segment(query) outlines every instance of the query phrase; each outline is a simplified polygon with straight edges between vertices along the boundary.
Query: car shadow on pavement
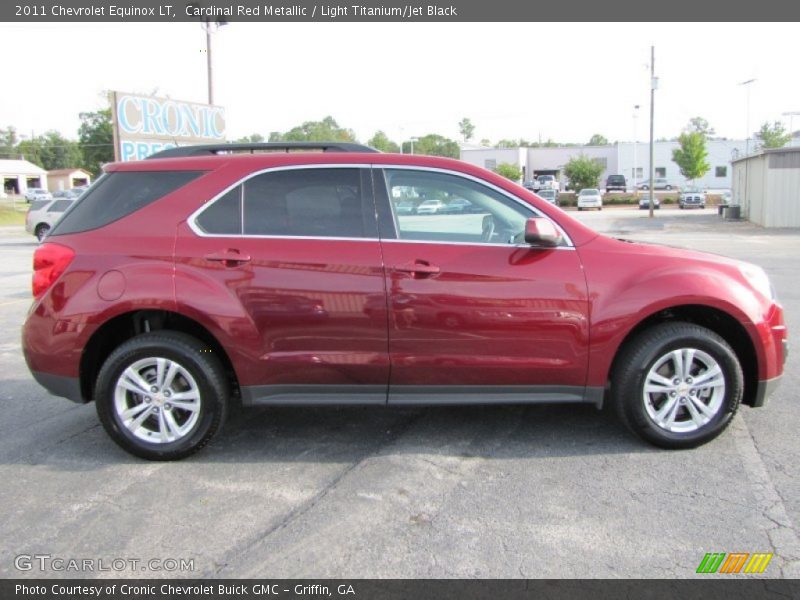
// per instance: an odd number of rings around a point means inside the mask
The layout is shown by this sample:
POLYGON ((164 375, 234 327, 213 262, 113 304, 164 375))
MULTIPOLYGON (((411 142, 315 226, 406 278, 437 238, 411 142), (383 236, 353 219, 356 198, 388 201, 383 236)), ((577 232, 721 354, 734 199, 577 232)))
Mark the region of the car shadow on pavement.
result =
MULTIPOLYGON (((408 408, 370 407, 305 407, 235 408, 220 434, 210 445, 185 461, 196 463, 326 463, 357 462, 371 456, 390 455, 437 455, 458 458, 506 459, 513 458, 548 458, 586 455, 659 452, 636 438, 620 425, 609 408, 600 411, 590 405, 506 405, 408 408)), ((148 464, 117 447, 106 434, 97 418, 93 405, 72 405, 46 422, 17 427, 0 449, 0 464, 31 464, 65 471, 91 471, 115 464, 148 464)))

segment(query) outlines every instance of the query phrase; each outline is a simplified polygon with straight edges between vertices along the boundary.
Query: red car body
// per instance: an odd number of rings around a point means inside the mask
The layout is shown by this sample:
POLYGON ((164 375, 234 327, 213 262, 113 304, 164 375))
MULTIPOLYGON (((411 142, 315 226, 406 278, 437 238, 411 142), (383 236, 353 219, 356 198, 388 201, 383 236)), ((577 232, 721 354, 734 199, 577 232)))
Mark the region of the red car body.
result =
POLYGON ((90 401, 99 366, 115 346, 138 331, 137 315, 147 315, 151 327, 165 321, 200 338, 221 356, 245 404, 319 402, 397 404, 466 402, 573 401, 601 404, 618 351, 629 337, 648 324, 676 316, 709 324, 731 344, 740 359, 745 377, 744 404, 760 406, 782 373, 787 338, 781 307, 746 278, 738 261, 689 251, 617 240, 596 233, 536 195, 491 172, 454 160, 432 157, 363 153, 271 153, 254 155, 175 158, 108 165, 106 171, 201 171, 205 174, 160 199, 98 229, 72 234, 53 233, 39 251, 57 244, 75 253, 64 270, 35 299, 23 329, 23 351, 34 377, 51 392, 79 402, 90 401), (380 239, 232 238, 199 236, 188 220, 203 204, 254 172, 303 165, 357 165, 366 172, 392 166, 439 170, 479 180, 529 205, 559 226, 572 243, 568 248, 406 242, 380 239))

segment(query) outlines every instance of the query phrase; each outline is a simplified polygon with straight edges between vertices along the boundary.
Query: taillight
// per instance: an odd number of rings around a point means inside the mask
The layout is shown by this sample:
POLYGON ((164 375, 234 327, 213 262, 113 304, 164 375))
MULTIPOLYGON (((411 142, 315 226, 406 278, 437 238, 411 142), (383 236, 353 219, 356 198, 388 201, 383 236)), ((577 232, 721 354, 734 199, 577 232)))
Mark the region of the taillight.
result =
POLYGON ((38 298, 48 290, 52 285, 64 272, 74 257, 74 251, 66 246, 54 243, 44 243, 34 252, 32 290, 34 298, 38 298))

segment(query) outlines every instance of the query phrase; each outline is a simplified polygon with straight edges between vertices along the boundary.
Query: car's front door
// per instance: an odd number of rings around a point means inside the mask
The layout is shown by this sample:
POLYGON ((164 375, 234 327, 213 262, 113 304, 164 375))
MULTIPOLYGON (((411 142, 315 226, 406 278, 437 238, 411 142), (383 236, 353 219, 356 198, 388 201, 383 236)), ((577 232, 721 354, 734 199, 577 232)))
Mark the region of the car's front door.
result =
POLYGON ((245 403, 385 403, 389 376, 384 271, 377 231, 369 168, 332 167, 277 169, 257 174, 229 190, 189 220, 190 231, 178 236, 175 259, 182 274, 176 281, 177 299, 185 313, 213 315, 218 327, 228 331, 245 403))
POLYGON ((523 243, 525 221, 537 213, 528 205, 495 187, 461 174, 431 170, 400 168, 374 169, 373 174, 376 198, 379 210, 389 305, 390 403, 546 401, 578 401, 584 399, 588 341, 588 293, 578 254, 567 240, 557 248, 535 248, 523 243), (395 210, 395 205, 409 201, 416 204, 433 199, 471 207, 470 211, 423 214, 395 210))

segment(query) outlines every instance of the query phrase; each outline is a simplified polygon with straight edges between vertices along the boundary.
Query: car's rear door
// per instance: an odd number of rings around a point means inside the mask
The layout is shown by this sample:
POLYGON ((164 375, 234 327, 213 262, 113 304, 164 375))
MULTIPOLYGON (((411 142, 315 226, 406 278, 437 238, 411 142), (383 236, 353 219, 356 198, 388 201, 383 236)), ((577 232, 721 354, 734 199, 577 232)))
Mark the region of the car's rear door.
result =
POLYGON ((175 282, 178 304, 189 314, 210 314, 233 350, 234 362, 245 403, 386 403, 389 369, 385 287, 380 244, 378 240, 369 169, 343 165, 274 169, 252 175, 229 189, 189 219, 189 228, 178 234, 175 260, 180 273, 175 282))
POLYGON ((406 168, 386 168, 373 171, 387 281, 389 308, 389 350, 392 364, 389 403, 572 401, 584 401, 588 340, 588 307, 586 285, 578 254, 569 243, 557 248, 533 248, 520 242, 526 219, 536 214, 530 206, 493 187, 458 173, 406 168), (461 197, 477 208, 469 214, 401 214, 392 209, 397 202, 436 197, 448 201, 461 197))

